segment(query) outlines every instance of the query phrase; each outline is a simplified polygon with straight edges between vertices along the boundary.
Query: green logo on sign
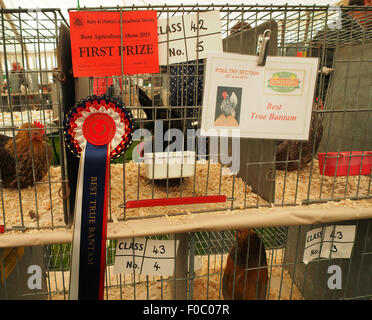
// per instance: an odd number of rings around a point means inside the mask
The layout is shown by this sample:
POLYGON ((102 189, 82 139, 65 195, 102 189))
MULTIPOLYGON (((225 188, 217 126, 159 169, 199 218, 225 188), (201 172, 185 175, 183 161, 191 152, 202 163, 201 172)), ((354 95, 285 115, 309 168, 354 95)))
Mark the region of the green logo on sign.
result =
POLYGON ((291 92, 299 88, 300 88, 300 81, 295 73, 289 72, 284 72, 278 72, 274 73, 270 79, 268 81, 268 87, 275 91, 283 93, 286 93, 291 92))

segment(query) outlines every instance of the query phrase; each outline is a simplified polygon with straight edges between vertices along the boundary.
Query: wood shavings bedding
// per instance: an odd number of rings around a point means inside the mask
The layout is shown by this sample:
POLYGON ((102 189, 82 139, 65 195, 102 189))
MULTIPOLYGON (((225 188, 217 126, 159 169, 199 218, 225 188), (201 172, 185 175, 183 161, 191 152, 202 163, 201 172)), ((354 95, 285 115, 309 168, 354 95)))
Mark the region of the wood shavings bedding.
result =
MULTIPOLYGON (((160 277, 148 277, 141 275, 136 276, 136 287, 133 286, 133 275, 127 274, 122 274, 120 278, 112 273, 111 266, 106 274, 110 277, 107 282, 109 287, 105 289, 104 299, 111 300, 173 300, 172 287, 175 282, 165 277, 161 282, 160 277)), ((202 268, 198 271, 194 280, 193 295, 194 300, 223 300, 222 290, 220 290, 222 281, 221 264, 224 271, 227 255, 224 255, 216 255, 206 256, 202 256, 202 268)), ((267 294, 268 300, 297 300, 302 299, 300 292, 290 277, 286 269, 282 268, 283 249, 266 250, 268 264, 269 280, 268 290, 267 294)), ((49 273, 51 287, 49 289, 52 293, 51 300, 61 300, 66 298, 63 294, 54 294, 59 289, 64 288, 68 288, 69 272, 64 272, 63 278, 61 273, 53 272, 49 273)))
MULTIPOLYGON (((195 177, 185 178, 182 184, 170 185, 155 183, 145 178, 143 164, 139 165, 133 162, 124 164, 111 164, 111 173, 109 211, 109 221, 117 222, 124 219, 124 209, 119 206, 129 200, 159 198, 171 197, 216 195, 220 194, 235 198, 233 205, 238 208, 262 206, 269 205, 266 201, 252 191, 251 187, 246 185, 242 179, 228 175, 221 175, 222 169, 220 164, 203 164, 197 163, 195 177), (123 187, 123 172, 125 172, 125 197, 123 187)), ((23 227, 30 228, 42 228, 65 227, 63 215, 63 201, 59 194, 62 184, 60 167, 50 167, 50 178, 44 177, 43 181, 35 187, 22 189, 20 195, 18 190, 3 188, 0 192, 0 225, 5 224, 7 228, 23 227)), ((298 171, 286 172, 276 171, 276 198, 275 205, 291 204, 301 205, 302 199, 322 199, 331 197, 356 196, 367 196, 372 194, 372 184, 369 176, 361 176, 339 177, 335 179, 331 177, 323 177, 323 182, 315 159, 311 182, 310 193, 308 197, 308 183, 310 175, 310 165, 303 169, 298 176, 298 171)), ((196 217, 190 212, 224 209, 221 214, 228 215, 233 214, 230 200, 225 203, 216 203, 197 205, 177 206, 128 209, 125 212, 127 218, 160 215, 165 215, 168 219, 187 220, 196 217), (177 213, 182 213, 183 215, 171 216, 177 213)), ((349 200, 333 201, 313 205, 319 207, 339 206, 356 207, 367 207, 372 205, 372 199, 364 200, 349 200)))
MULTIPOLYGON (((370 176, 360 176, 338 177, 322 176, 319 172, 318 160, 314 159, 313 168, 309 163, 298 175, 298 170, 288 172, 277 170, 276 173, 276 204, 289 203, 300 205, 303 200, 338 199, 336 198, 355 197, 372 196, 372 181, 370 176), (310 187, 309 189, 309 181, 311 178, 310 187)), ((338 205, 334 201, 331 205, 338 205)), ((339 205, 344 205, 344 202, 340 202, 339 205)), ((352 200, 345 200, 349 202, 352 200)))
MULTIPOLYGON (((138 185, 138 165, 130 162, 129 169, 134 173, 126 176, 126 200, 131 200, 151 198, 154 193, 154 198, 178 197, 216 195, 220 194, 235 198, 234 205, 240 208, 244 208, 244 200, 247 206, 255 206, 258 204, 268 204, 265 200, 253 193, 251 187, 246 185, 242 179, 228 175, 221 174, 221 164, 210 164, 208 173, 208 164, 196 164, 195 182, 193 177, 185 178, 182 184, 173 186, 171 182, 167 187, 166 183, 153 182, 145 178, 144 170, 144 166, 140 165, 139 181, 138 185), (234 183, 234 193, 232 193, 232 187, 234 183), (134 165, 137 170, 133 170, 134 165)), ((231 208, 231 202, 227 201, 226 203, 217 203, 171 207, 165 207, 160 210, 152 208, 128 209, 126 212, 127 216, 142 216, 153 215, 155 211, 160 211, 164 214, 169 214, 181 212, 199 211, 225 209, 231 208)), ((115 182, 122 185, 122 177, 117 176, 115 182)), ((119 195, 113 195, 112 198, 117 199, 119 195)), ((126 163, 126 171, 128 165, 126 163)))
POLYGON ((8 227, 19 227, 36 228, 41 227, 64 226, 63 211, 63 200, 59 195, 59 191, 61 187, 61 175, 59 167, 50 167, 50 185, 48 182, 48 175, 45 176, 41 183, 21 190, 4 188, 0 192, 1 201, 0 204, 0 224, 4 224, 8 227))

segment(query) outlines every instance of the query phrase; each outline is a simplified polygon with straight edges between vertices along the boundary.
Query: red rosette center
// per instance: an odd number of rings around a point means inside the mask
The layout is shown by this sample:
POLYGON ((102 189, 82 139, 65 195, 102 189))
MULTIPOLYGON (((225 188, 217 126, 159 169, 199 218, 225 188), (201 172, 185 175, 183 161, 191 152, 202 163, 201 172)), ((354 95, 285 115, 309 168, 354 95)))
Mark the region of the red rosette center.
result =
POLYGON ((95 113, 88 116, 84 122, 82 130, 85 138, 88 142, 94 145, 104 145, 109 143, 114 138, 116 131, 116 126, 114 120, 108 114, 102 113, 95 113))

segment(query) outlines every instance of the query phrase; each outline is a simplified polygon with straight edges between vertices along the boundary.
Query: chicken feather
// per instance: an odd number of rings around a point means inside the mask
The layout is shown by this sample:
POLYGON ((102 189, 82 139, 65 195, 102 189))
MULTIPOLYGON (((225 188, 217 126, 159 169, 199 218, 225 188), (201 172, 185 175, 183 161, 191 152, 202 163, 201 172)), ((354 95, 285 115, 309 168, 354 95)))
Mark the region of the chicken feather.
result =
POLYGON ((45 131, 41 125, 37 123, 24 123, 20 128, 14 139, 0 134, 0 169, 2 184, 3 187, 16 188, 18 187, 18 182, 17 173, 19 177, 19 184, 20 188, 25 188, 32 185, 36 182, 40 181, 47 173, 52 160, 52 154, 51 147, 45 141, 45 131))

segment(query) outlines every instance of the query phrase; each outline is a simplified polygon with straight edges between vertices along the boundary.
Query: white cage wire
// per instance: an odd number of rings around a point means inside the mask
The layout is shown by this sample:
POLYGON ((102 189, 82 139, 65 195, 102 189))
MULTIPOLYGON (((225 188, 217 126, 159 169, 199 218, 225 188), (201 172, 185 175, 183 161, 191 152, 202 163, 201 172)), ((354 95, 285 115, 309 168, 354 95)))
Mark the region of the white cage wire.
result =
MULTIPOLYGON (((262 265, 263 252, 249 255, 242 265, 243 271, 253 270, 258 284, 260 271, 267 270, 268 277, 264 299, 369 299, 371 295, 371 259, 370 220, 357 220, 353 214, 344 219, 355 225, 357 232, 350 260, 330 258, 304 265, 302 255, 306 232, 312 229, 333 226, 340 219, 329 217, 326 224, 303 222, 304 226, 295 226, 287 220, 283 224, 262 222, 227 228, 236 211, 243 210, 248 216, 252 211, 305 206, 326 211, 335 207, 365 209, 370 219, 372 142, 370 138, 371 118, 371 8, 362 6, 342 7, 335 11, 328 6, 204 5, 164 5, 103 8, 85 8, 80 10, 99 11, 156 10, 159 19, 219 10, 221 22, 221 32, 225 51, 255 55, 257 41, 262 25, 271 27, 274 35, 268 55, 287 56, 316 56, 320 62, 315 96, 322 104, 322 108, 314 108, 309 141, 249 141, 239 174, 233 174, 219 163, 211 160, 210 150, 206 149, 205 161, 194 161, 193 175, 158 181, 146 177, 145 164, 132 161, 141 142, 154 145, 154 139, 138 141, 125 155, 110 166, 109 224, 123 229, 140 221, 167 217, 167 221, 194 223, 199 217, 212 213, 225 215, 226 229, 219 225, 218 230, 189 232, 192 228, 177 234, 176 230, 144 234, 147 238, 172 239, 179 237, 186 246, 181 257, 177 255, 175 265, 187 261, 185 273, 169 277, 155 277, 133 274, 113 275, 113 264, 118 236, 114 235, 107 243, 107 258, 105 299, 174 299, 180 297, 187 299, 222 299, 226 293, 222 283, 229 251, 238 244, 235 229, 242 230, 252 226, 259 237, 258 246, 264 244, 266 261, 262 265), (223 194, 228 199, 223 203, 188 206, 127 208, 128 201, 210 196, 223 194), (344 289, 337 293, 326 287, 326 269, 333 263, 342 265, 345 277, 344 289), (346 175, 340 176, 320 171, 319 153, 331 155, 324 161, 336 160, 336 170, 346 158, 346 175), (355 174, 351 159, 360 159, 355 174), (248 259, 259 259, 252 267, 248 259), (342 24, 334 29, 340 16, 342 24), (361 167, 367 166, 367 174, 361 167), (359 279, 353 284, 351 278, 359 279)), ((73 213, 68 186, 68 152, 63 143, 63 105, 60 88, 58 55, 59 28, 62 23, 69 24, 58 9, 41 9, 37 11, 17 9, 2 11, 1 63, 3 76, 0 130, 14 141, 22 123, 36 120, 43 123, 54 155, 46 176, 27 188, 0 186, 1 205, 0 223, 4 230, 4 239, 22 240, 19 246, 2 246, 0 259, 2 271, 1 299, 14 298, 67 299, 71 248, 69 243, 50 238, 42 241, 43 247, 26 247, 27 236, 61 230, 68 239, 73 213), (26 257, 41 264, 46 273, 42 289, 36 292, 14 289, 24 280, 26 257), (12 260, 16 267, 7 267, 12 260)), ((162 121, 163 129, 176 127, 183 131, 200 126, 205 61, 198 59, 184 63, 162 66, 160 74, 83 78, 75 80, 76 100, 94 94, 107 94, 121 99, 133 113, 136 126, 153 132, 157 121, 162 121)), ((235 274, 239 268, 237 253, 233 258, 235 274)), ((167 164, 166 171, 169 177, 171 164, 167 164)), ((261 298, 256 290, 253 298, 261 298)), ((232 292, 239 289, 233 283, 232 292)))

